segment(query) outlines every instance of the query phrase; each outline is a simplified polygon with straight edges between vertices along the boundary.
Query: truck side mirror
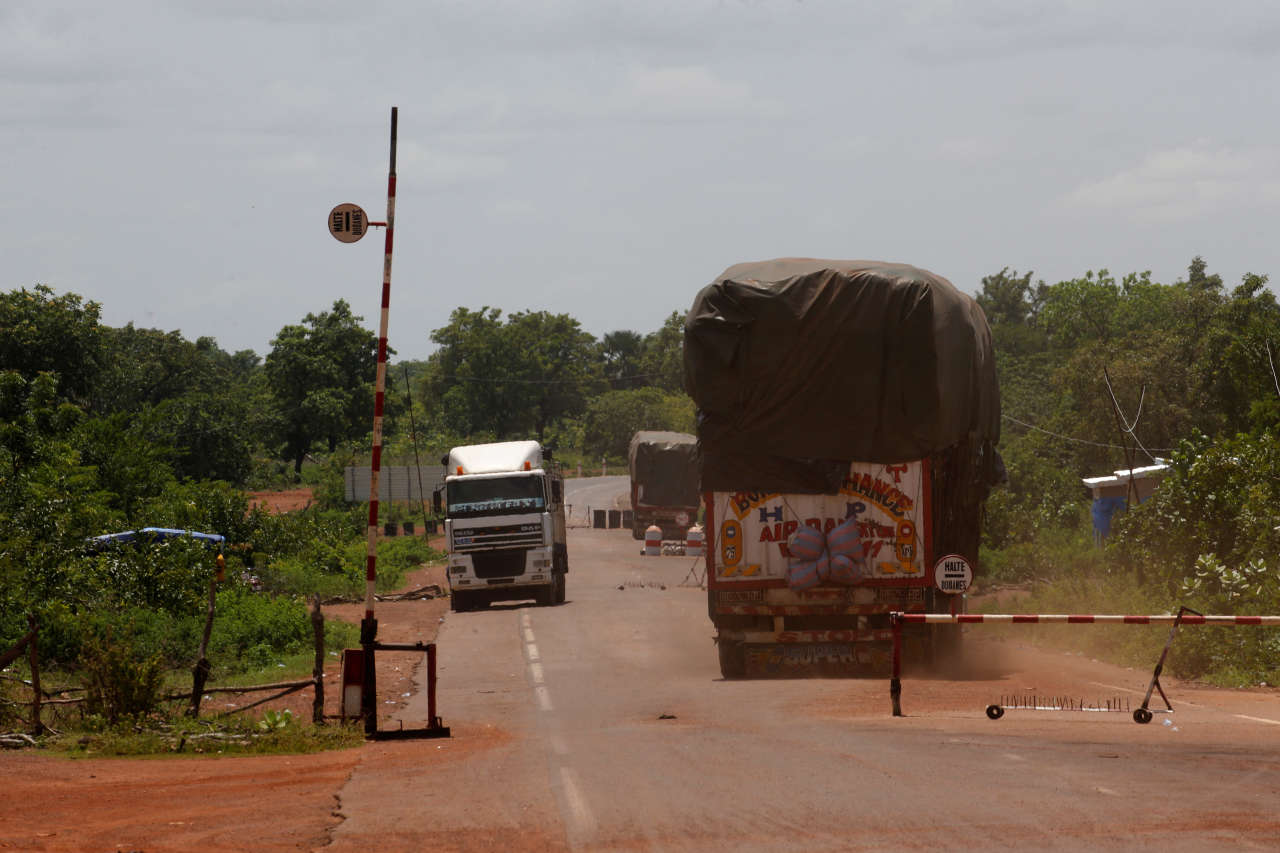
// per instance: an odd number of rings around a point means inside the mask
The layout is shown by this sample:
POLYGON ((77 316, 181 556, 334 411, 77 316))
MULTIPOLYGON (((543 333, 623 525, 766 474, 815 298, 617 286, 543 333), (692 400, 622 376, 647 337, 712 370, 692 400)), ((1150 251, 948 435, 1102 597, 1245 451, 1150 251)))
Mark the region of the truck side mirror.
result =
POLYGON ((433 492, 432 504, 433 512, 437 515, 442 515, 442 496, 440 490, 437 490, 433 492))

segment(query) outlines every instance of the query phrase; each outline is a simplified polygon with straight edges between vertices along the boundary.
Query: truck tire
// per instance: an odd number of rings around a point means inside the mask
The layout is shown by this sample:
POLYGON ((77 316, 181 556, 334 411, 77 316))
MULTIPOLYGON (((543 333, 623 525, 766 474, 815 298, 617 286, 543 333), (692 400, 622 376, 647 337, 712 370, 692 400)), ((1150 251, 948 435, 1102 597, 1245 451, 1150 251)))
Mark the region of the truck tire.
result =
POLYGON ((740 641, 730 640, 722 637, 717 639, 720 669, 724 679, 731 680, 744 678, 746 674, 745 653, 744 644, 740 641))
POLYGON ((471 597, 467 593, 459 591, 452 591, 450 599, 450 607, 453 612, 463 612, 472 609, 471 597))
POLYGON ((568 571, 567 554, 562 552, 556 555, 553 569, 556 580, 554 599, 554 603, 558 605, 564 603, 566 599, 566 580, 568 571))
POLYGON ((646 526, 636 518, 633 525, 633 538, 636 540, 643 540, 644 538, 646 526))

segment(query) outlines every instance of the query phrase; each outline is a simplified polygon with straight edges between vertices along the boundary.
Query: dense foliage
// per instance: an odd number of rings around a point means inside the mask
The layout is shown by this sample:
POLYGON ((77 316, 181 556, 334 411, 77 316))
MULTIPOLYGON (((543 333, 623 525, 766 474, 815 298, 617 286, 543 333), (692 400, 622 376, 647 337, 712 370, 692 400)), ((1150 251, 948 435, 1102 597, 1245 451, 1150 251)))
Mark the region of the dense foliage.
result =
MULTIPOLYGON (((35 615, 52 659, 73 668, 88 646, 132 649, 132 660, 188 667, 197 641, 211 567, 210 551, 180 540, 97 552, 84 544, 94 535, 148 526, 204 530, 228 536, 229 579, 218 593, 219 624, 212 657, 227 672, 298 650, 307 640, 302 595, 340 596, 360 589, 366 510, 343 503, 342 466, 368 462, 377 340, 344 300, 280 330, 264 360, 251 351, 226 353, 208 336, 189 341, 180 332, 101 325, 99 304, 38 285, 0 295, 0 648, 17 639, 35 615), (285 517, 249 510, 245 488, 302 482, 315 486, 315 506, 285 517)), ((983 279, 977 296, 993 330, 1005 419, 1001 449, 1009 480, 988 501, 982 560, 986 582, 1036 582, 1056 595, 1145 596, 1148 605, 1280 612, 1276 555, 1280 540, 1280 378, 1280 309, 1264 275, 1246 275, 1230 289, 1196 257, 1184 279, 1163 285, 1144 273, 1116 277, 1104 270, 1050 285, 1006 268, 983 279), (1172 469, 1153 498, 1119 518, 1105 547, 1093 543, 1089 495, 1080 479, 1168 458, 1172 469)), ((643 428, 693 431, 695 412, 682 387, 682 311, 673 311, 655 331, 614 330, 597 339, 567 314, 458 307, 443 327, 419 332, 437 346, 426 361, 393 364, 387 374, 383 461, 430 463, 453 444, 538 437, 565 459, 620 464, 632 433, 643 428)), ((1227 662, 1213 644, 1181 659, 1184 671, 1259 673, 1260 639, 1227 662)), ((379 554, 386 583, 430 554, 404 539, 379 554)), ((123 665, 103 656, 99 669, 123 665)))
MULTIPOLYGON (((1174 608, 1183 604, 1205 612, 1280 613, 1277 549, 1280 543, 1280 386, 1276 373, 1280 342, 1280 309, 1265 276, 1249 274, 1231 291, 1196 257, 1183 280, 1163 285, 1140 273, 1117 279, 1105 271, 1050 285, 1006 269, 984 279, 978 298, 993 328, 1006 428, 1000 447, 1010 479, 988 502, 983 561, 989 580, 1041 582, 1038 601, 1061 604, 1065 589, 1079 594, 1074 607, 1114 612, 1118 601, 1136 589, 1148 608, 1174 608), (1104 547, 1092 544, 1089 494, 1080 479, 1157 462, 1168 461, 1169 471, 1150 499, 1120 515, 1104 547)), ((1180 642, 1174 669, 1185 675, 1255 680, 1275 668, 1280 640, 1263 632, 1224 634, 1222 628, 1180 642)))

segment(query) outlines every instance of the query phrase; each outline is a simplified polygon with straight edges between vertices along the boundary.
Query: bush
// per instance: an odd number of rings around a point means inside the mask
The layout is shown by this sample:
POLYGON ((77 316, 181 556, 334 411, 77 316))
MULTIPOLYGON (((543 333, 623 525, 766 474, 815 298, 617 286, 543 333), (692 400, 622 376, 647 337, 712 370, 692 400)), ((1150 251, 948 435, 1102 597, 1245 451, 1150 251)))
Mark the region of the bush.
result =
POLYGON ((1102 573, 1107 563, 1105 552, 1093 543, 1091 534, 1078 529, 1060 528, 1044 528, 1036 538, 1028 542, 1016 542, 1001 548, 993 548, 983 545, 980 550, 980 563, 983 580, 989 583, 1022 583, 1030 581, 1048 581, 1060 578, 1077 577, 1102 573))
MULTIPOLYGON (((1147 613, 1168 611, 1170 601, 1152 599, 1150 592, 1127 575, 1094 574, 1063 575, 1048 583, 1037 584, 1018 604, 1018 611, 1028 613, 1147 613)), ((1053 647, 1077 650, 1087 655, 1137 667, 1153 667, 1167 636, 1167 626, 1039 624, 993 628, 990 633, 1024 639, 1053 647)))
POLYGON ((1199 434, 1181 443, 1172 456, 1169 473, 1151 498, 1117 520, 1115 540, 1120 554, 1135 573, 1173 593, 1197 571, 1197 563, 1206 554, 1224 564, 1239 566, 1280 553, 1280 441, 1270 434, 1238 437, 1215 441, 1199 434))
POLYGON ((85 680, 86 698, 84 705, 84 714, 101 718, 113 726, 123 719, 136 718, 154 711, 159 703, 163 672, 162 660, 158 654, 142 655, 129 636, 107 629, 97 634, 85 649, 81 661, 85 680))
MULTIPOLYGON (((1171 654, 1171 664, 1175 673, 1188 678, 1210 677, 1216 681, 1235 686, 1280 680, 1280 638, 1274 630, 1232 626, 1196 626, 1182 632, 1171 654)), ((1280 577, 1261 560, 1255 560, 1237 569, 1230 569, 1211 555, 1203 555, 1197 560, 1194 574, 1183 581, 1179 591, 1179 603, 1205 614, 1266 615, 1273 613, 1280 602, 1280 577)))

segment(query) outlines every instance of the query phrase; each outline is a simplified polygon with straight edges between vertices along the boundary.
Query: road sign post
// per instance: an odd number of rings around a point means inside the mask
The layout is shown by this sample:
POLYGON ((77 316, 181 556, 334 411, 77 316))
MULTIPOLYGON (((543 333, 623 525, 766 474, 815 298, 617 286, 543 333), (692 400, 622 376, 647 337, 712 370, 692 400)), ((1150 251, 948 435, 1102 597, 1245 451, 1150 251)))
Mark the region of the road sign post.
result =
POLYGON ((385 226, 385 240, 377 357, 370 471, 369 509, 366 532, 366 579, 365 612, 360 629, 363 663, 361 690, 361 710, 366 736, 374 737, 378 735, 375 652, 380 649, 419 650, 428 654, 429 722, 425 730, 396 732, 398 736, 448 737, 450 732, 435 715, 435 645, 419 643, 412 646, 379 644, 377 640, 377 621, 375 615, 376 566, 384 401, 386 384, 387 345, 395 211, 398 108, 392 106, 386 218, 384 222, 369 222, 362 208, 350 203, 339 204, 330 211, 328 225, 331 234, 342 243, 353 243, 362 238, 370 226, 385 226))

